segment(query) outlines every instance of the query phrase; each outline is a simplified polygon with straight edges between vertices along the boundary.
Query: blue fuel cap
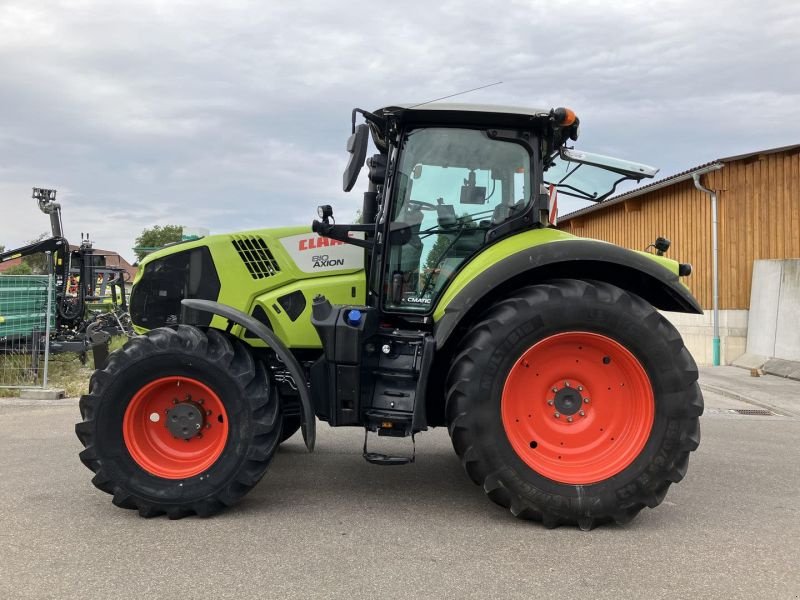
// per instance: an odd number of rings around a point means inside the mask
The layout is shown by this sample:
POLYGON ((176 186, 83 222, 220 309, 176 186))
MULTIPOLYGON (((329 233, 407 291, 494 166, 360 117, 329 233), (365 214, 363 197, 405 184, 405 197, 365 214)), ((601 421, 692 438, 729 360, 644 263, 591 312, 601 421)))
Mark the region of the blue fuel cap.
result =
POLYGON ((348 312, 347 319, 347 323, 352 326, 357 326, 360 322, 362 316, 362 312, 357 309, 352 309, 348 312))

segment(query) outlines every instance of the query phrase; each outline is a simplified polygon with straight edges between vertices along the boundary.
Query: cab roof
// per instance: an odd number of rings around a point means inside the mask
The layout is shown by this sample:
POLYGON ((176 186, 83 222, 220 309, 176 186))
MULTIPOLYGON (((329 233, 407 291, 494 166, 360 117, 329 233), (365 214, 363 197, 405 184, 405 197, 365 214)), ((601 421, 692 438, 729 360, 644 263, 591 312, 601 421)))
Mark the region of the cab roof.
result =
POLYGON ((481 104, 435 102, 421 105, 407 104, 400 104, 388 106, 379 109, 374 113, 381 116, 392 116, 401 123, 414 125, 457 124, 473 125, 482 124, 493 126, 530 126, 531 122, 549 117, 551 109, 481 104))
POLYGON ((486 104, 435 102, 426 104, 400 104, 388 106, 380 109, 376 112, 383 113, 394 112, 398 110, 421 112, 422 111, 443 111, 466 112, 479 112, 495 114, 514 114, 522 116, 548 116, 551 109, 486 104))

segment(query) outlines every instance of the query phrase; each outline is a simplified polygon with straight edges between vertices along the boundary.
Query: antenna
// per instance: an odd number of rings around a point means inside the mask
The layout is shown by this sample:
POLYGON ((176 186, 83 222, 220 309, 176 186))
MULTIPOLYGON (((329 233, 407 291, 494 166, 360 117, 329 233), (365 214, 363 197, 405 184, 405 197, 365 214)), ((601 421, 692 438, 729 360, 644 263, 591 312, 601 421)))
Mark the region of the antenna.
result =
POLYGON ((412 109, 441 100, 447 99, 490 87, 498 85, 503 83, 501 80, 496 82, 484 85, 474 88, 462 91, 452 94, 427 101, 417 104, 407 108, 408 109, 412 109))

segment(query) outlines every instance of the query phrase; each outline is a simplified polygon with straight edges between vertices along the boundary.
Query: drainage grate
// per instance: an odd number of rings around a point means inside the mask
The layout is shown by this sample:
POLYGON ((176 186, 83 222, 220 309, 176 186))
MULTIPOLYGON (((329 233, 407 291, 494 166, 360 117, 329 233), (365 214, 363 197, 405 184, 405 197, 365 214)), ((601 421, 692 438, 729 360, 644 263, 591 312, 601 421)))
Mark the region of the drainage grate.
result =
POLYGON ((280 269, 278 264, 264 240, 260 237, 233 236, 232 242, 239 255, 253 278, 259 279, 275 275, 280 269))
POLYGON ((765 409, 731 409, 736 413, 743 415, 754 416, 775 416, 775 413, 765 409))

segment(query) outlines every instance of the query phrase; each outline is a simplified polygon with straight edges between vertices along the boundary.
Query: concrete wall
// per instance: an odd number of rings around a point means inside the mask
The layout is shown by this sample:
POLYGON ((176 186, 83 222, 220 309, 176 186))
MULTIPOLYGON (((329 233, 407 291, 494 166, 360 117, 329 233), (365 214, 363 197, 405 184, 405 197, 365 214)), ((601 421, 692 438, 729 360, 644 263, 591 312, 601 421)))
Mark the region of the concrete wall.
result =
MULTIPOLYGON (((713 364, 713 334, 712 311, 708 310, 702 315, 667 312, 661 312, 679 331, 685 343, 698 365, 708 366, 713 364)), ((745 352, 748 330, 748 310, 720 310, 720 364, 729 364, 745 352)))
POLYGON ((765 357, 772 357, 790 361, 800 361, 800 259, 788 260, 757 260, 754 265, 750 309, 750 316, 746 349, 748 354, 765 357))

